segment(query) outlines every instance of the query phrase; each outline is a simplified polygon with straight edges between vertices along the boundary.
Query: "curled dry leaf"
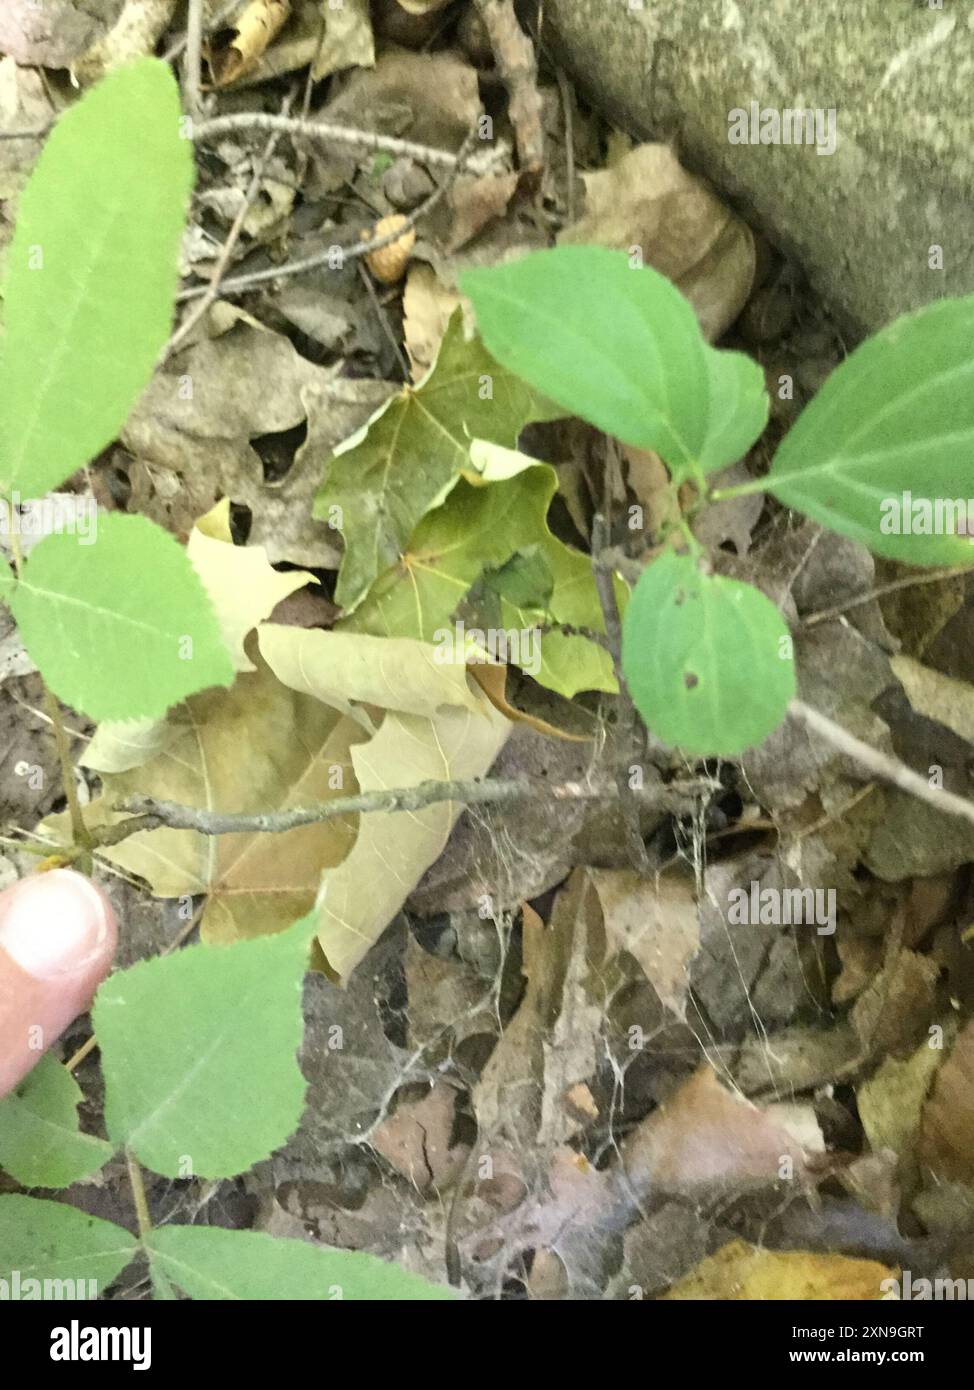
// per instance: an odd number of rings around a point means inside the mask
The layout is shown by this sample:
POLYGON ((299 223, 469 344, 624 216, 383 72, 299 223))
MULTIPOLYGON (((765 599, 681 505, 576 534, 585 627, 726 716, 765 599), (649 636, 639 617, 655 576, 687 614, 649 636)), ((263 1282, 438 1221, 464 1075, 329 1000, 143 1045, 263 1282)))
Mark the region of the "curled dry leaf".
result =
POLYGON ((792 1301, 855 1300, 881 1300, 890 1290, 889 1280, 897 1279, 899 1271, 874 1261, 854 1259, 840 1255, 798 1251, 782 1252, 759 1248, 736 1239, 705 1259, 688 1275, 662 1297, 671 1300, 781 1300, 792 1301))
POLYGON ((684 170, 668 144, 645 144, 636 147, 605 170, 583 175, 586 191, 586 208, 580 220, 560 233, 560 243, 603 245, 631 253, 638 251, 645 262, 669 277, 692 303, 705 334, 713 341, 722 335, 744 307, 753 284, 755 268, 754 238, 748 226, 720 201, 706 183, 684 170))
POLYGON ((291 13, 291 0, 251 0, 234 24, 229 40, 221 41, 219 37, 207 47, 207 58, 213 84, 217 88, 228 86, 252 70, 282 28, 291 13))

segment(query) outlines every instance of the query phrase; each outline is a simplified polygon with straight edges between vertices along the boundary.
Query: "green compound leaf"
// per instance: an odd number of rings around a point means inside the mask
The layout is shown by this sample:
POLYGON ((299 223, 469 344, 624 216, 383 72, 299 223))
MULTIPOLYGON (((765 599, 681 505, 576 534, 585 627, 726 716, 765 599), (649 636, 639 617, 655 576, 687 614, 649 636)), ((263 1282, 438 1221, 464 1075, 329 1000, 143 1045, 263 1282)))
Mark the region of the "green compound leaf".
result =
POLYGON ((170 705, 201 689, 233 682, 233 664, 223 642, 211 600, 182 548, 170 535, 144 517, 100 513, 95 543, 86 546, 67 533, 48 536, 32 550, 17 581, 8 570, 0 573, 0 596, 10 604, 28 651, 52 690, 67 704, 100 721, 160 717, 170 705))
POLYGON ((404 388, 332 456, 315 503, 315 515, 329 520, 331 508, 337 508, 345 541, 345 554, 336 590, 336 601, 351 613, 381 572, 399 561, 417 524, 466 467, 473 435, 512 447, 527 422, 556 418, 562 413, 492 359, 478 340, 465 341, 461 310, 454 312, 433 367, 419 386, 404 388))
POLYGON ((760 591, 748 584, 707 574, 694 557, 667 551, 644 571, 633 593, 623 621, 622 667, 633 699, 648 728, 664 742, 696 756, 734 755, 761 741, 779 725, 796 690, 791 636, 779 611, 760 591))
POLYGON ((195 1300, 341 1300, 408 1301, 457 1299, 457 1291, 429 1282, 393 1264, 369 1255, 312 1245, 296 1239, 276 1238, 260 1232, 171 1225, 154 1229, 147 1242, 154 1271, 159 1269, 195 1300))
POLYGON ((0 1102, 0 1166, 23 1186, 54 1188, 65 1187, 98 1171, 113 1153, 113 1148, 101 1139, 80 1133, 77 1111, 83 1093, 68 1070, 49 1054, 45 1054, 34 1069, 9 1096, 0 1102))
POLYGON ((194 946, 173 955, 145 961, 114 975, 99 989, 93 1013, 106 1085, 105 1122, 114 1143, 130 1147, 150 1169, 170 1177, 226 1178, 248 1169, 284 1142, 298 1125, 306 1086, 295 1056, 302 1037, 301 991, 313 922, 303 920, 282 933, 227 947, 194 946))
POLYGON ((712 349, 702 336, 692 307, 666 277, 649 268, 632 268, 625 254, 598 247, 564 246, 488 269, 469 270, 460 277, 460 288, 473 300, 480 332, 491 353, 512 371, 566 409, 626 443, 660 453, 678 482, 697 470, 708 473, 740 458, 764 430, 769 406, 762 370, 746 356, 712 349))
POLYGON ((62 116, 48 138, 21 199, 14 237, 7 256, 4 335, 0 363, 0 495, 16 490, 24 497, 41 497, 105 447, 118 432, 150 374, 169 330, 178 268, 178 252, 193 175, 191 140, 180 137, 180 95, 167 65, 148 58, 114 72, 62 116))
POLYGON ((765 486, 785 503, 883 555, 914 564, 933 565, 974 562, 970 536, 974 536, 974 330, 974 296, 962 299, 939 301, 899 319, 860 346, 830 376, 787 435, 777 452, 765 486))
POLYGON ((125 1229, 61 1203, 19 1195, 0 1196, 0 1279, 19 1278, 20 1298, 55 1300, 96 1297, 104 1291, 131 1260, 137 1249, 137 1242, 125 1229), (39 1281, 27 1291, 26 1280, 39 1281), (94 1287, 89 1287, 86 1281, 94 1281, 94 1287))

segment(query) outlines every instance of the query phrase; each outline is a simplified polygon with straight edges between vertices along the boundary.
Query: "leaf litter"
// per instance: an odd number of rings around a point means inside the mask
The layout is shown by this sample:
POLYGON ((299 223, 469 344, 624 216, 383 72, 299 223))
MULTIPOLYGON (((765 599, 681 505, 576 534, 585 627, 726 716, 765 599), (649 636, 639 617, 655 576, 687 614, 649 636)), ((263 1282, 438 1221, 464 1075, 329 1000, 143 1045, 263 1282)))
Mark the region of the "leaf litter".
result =
MULTIPOLYGON (((396 1258, 430 1279, 452 1272, 478 1297, 868 1298, 905 1263, 929 1274, 960 1267, 974 1220, 974 1119, 971 1114, 970 828, 863 774, 792 720, 758 749, 720 764, 716 796, 676 814, 643 810, 650 873, 632 868, 606 808, 534 804, 345 816, 272 836, 160 829, 99 852, 99 875, 143 904, 196 905, 206 942, 275 934, 315 910, 322 967, 305 981, 302 1061, 310 1100, 300 1126, 275 1157, 235 1184, 176 1184, 176 1200, 195 1212, 246 1193, 254 1228, 396 1258), (728 902, 756 886, 779 894, 814 886, 834 893, 835 934, 731 919, 728 902)), ((151 794, 211 811, 280 810, 351 793, 494 774, 586 783, 618 760, 614 682, 606 651, 571 628, 605 632, 585 549, 612 447, 590 432, 583 452, 552 407, 506 376, 468 331, 457 283, 463 269, 506 261, 553 240, 638 249, 688 295, 711 341, 751 350, 771 378, 797 359, 799 395, 839 358, 835 339, 795 272, 664 145, 629 143, 568 91, 574 129, 565 131, 565 92, 545 65, 526 103, 465 5, 348 3, 322 23, 321 5, 254 0, 209 35, 207 108, 221 114, 279 110, 309 69, 307 115, 448 152, 459 149, 499 76, 514 99, 490 102, 504 165, 460 178, 418 233, 402 285, 365 282, 354 268, 275 278, 269 272, 419 206, 442 173, 421 160, 288 137, 264 160, 243 132, 208 142, 184 253, 184 289, 200 289, 243 212, 224 274, 267 272, 269 279, 220 298, 154 376, 114 446, 71 486, 104 506, 152 517, 181 539, 209 588, 238 673, 232 688, 193 696, 161 720, 99 727, 83 754, 92 827, 112 821, 126 795, 151 794), (553 626, 540 672, 515 662, 485 683, 430 659, 434 634, 462 613, 472 626, 553 626), (546 148, 539 202, 515 157, 541 132, 546 148)), ((968 787, 972 735, 969 580, 882 593, 905 570, 751 495, 706 513, 721 576, 755 582, 792 623, 802 695, 848 728, 961 793, 968 787)), ((170 4, 57 4, 58 24, 41 25, 34 5, 9 4, 0 25, 0 112, 5 127, 41 127, 72 98, 51 70, 69 67, 80 82, 174 37, 170 4)), ((13 655, 0 695, 18 750, 0 766, 7 819, 57 844, 68 822, 52 811, 55 763, 36 717, 37 691, 13 655)), ((17 198, 42 141, 0 142, 0 246, 10 239, 17 198)), ((626 448, 616 496, 652 517, 662 478, 656 456, 626 448)), ((685 772, 666 748, 650 748, 649 783, 685 772)), ((780 430, 790 405, 778 399, 770 431, 780 430)))

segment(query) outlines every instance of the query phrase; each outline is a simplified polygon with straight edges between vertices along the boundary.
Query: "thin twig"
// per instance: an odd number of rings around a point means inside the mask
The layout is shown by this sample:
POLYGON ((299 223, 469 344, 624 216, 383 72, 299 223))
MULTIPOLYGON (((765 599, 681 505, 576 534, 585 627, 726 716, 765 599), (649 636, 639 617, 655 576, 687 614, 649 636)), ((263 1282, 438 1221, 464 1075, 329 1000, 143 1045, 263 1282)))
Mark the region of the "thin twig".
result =
MULTIPOLYGON (((170 338, 157 362, 157 368, 162 367, 180 346, 218 298, 222 281, 243 228, 247 215, 254 203, 262 185, 265 171, 280 138, 279 134, 273 133, 269 136, 265 149, 255 165, 253 174, 242 204, 235 217, 209 279, 209 283, 198 302, 187 314, 183 321, 170 338)), ((285 98, 285 106, 291 101, 292 93, 285 98)))
POLYGON ((200 119, 202 112, 201 81, 202 63, 203 0, 188 0, 186 43, 186 51, 184 63, 184 100, 186 108, 194 124, 200 119))
MULTIPOLYGON (((236 134, 252 130, 301 137, 329 145, 342 144, 367 152, 384 152, 397 157, 406 157, 434 168, 455 169, 460 159, 459 154, 395 137, 328 122, 302 119, 260 112, 241 112, 217 117, 198 123, 192 136, 196 142, 211 142, 221 136, 236 134)), ((506 152, 499 142, 477 158, 467 161, 470 172, 485 172, 501 159, 506 152)))
MULTIPOLYGON (((235 10, 242 7, 246 0, 228 0, 212 21, 205 25, 204 32, 208 34, 219 30, 235 10)), ((171 63, 182 54, 187 45, 188 37, 188 32, 184 32, 174 42, 162 57, 164 62, 171 63)))
MULTIPOLYGON (((505 804, 526 800, 553 801, 615 801, 620 795, 615 783, 588 784, 574 781, 551 785, 543 779, 519 778, 422 782, 415 787, 355 794, 310 806, 274 812, 250 813, 226 813, 209 811, 140 795, 129 797, 115 809, 134 813, 139 822, 137 830, 160 828, 185 829, 211 835, 242 833, 283 833, 300 826, 353 814, 381 812, 415 812, 441 802, 458 802, 466 805, 505 804)), ((642 803, 659 808, 685 810, 699 795, 714 791, 718 784, 707 778, 684 781, 663 787, 650 786, 633 793, 642 803)), ((127 820, 113 827, 116 831, 133 823, 127 820)))
POLYGON ((898 591, 912 587, 941 582, 973 572, 970 563, 938 571, 907 576, 880 586, 812 614, 801 620, 799 626, 804 629, 813 627, 823 622, 842 616, 845 612, 898 591))
MULTIPOLYGON (((632 701, 624 676, 622 664, 622 626, 615 590, 615 573, 606 559, 610 540, 608 524, 602 513, 595 513, 592 524, 592 565, 595 584, 603 615, 609 652, 611 656, 618 689, 618 729, 622 755, 616 771, 616 784, 621 800, 632 867, 639 873, 649 874, 650 866, 641 828, 639 810, 629 778, 632 763, 641 759, 644 744, 642 723, 632 701)), ((606 515, 611 499, 611 490, 607 468, 605 495, 606 515)))
MULTIPOLYGON (((347 245, 336 243, 310 257, 223 280, 221 293, 238 293, 258 284, 309 271, 333 263, 336 251, 340 253, 341 264, 364 257, 399 240, 423 218, 429 214, 448 193, 462 170, 466 167, 466 157, 477 138, 476 125, 468 136, 456 157, 454 165, 444 182, 416 209, 411 213, 390 233, 347 245)), ((177 303, 206 293, 206 286, 183 290, 177 297, 177 303)))
POLYGON ((798 700, 792 700, 788 711, 796 716, 811 730, 876 777, 891 784, 944 813, 963 818, 974 824, 974 802, 943 789, 931 786, 927 780, 898 760, 883 753, 860 740, 817 710, 798 700))

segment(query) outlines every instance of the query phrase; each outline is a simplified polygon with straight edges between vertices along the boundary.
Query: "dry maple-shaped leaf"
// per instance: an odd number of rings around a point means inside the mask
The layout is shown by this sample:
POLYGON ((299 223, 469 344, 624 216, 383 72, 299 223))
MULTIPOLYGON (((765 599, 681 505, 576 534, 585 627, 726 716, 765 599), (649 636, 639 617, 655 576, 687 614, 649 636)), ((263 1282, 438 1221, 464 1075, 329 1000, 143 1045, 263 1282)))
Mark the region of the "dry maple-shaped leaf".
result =
POLYGON ((250 0, 229 31, 217 35, 207 46, 206 55, 214 86, 225 87, 250 72, 283 27, 291 12, 291 0, 250 0))
POLYGON ((222 635, 237 671, 252 671, 256 668, 244 650, 245 638, 261 620, 268 617, 280 601, 307 584, 315 582, 314 576, 305 571, 278 572, 272 568, 262 546, 233 546, 229 526, 229 499, 225 499, 198 521, 189 539, 187 551, 213 602, 222 635))
POLYGON ((836 1254, 822 1254, 806 1251, 772 1251, 735 1239, 701 1262, 696 1268, 662 1297, 673 1300, 811 1301, 834 1300, 880 1300, 889 1294, 889 1281, 897 1278, 900 1271, 870 1260, 855 1259, 836 1254))
POLYGON ((561 413, 490 357, 478 338, 466 339, 461 314, 456 311, 441 345, 435 365, 420 384, 406 387, 375 414, 365 427, 336 450, 326 464, 324 481, 315 505, 315 516, 326 519, 335 514, 345 539, 345 553, 334 597, 349 612, 357 608, 381 572, 399 562, 418 523, 469 466, 471 439, 478 438, 499 445, 513 446, 526 423, 558 417, 561 413))
POLYGON ((19 65, 54 68, 66 67, 97 40, 105 35, 118 19, 124 0, 65 0, 46 0, 40 5, 37 0, 5 0, 0 15, 0 53, 10 55, 19 65))
POLYGON ((343 632, 330 632, 264 623, 257 632, 261 655, 280 680, 290 688, 314 696, 357 721, 370 732, 377 726, 368 706, 410 714, 433 715, 450 706, 483 715, 486 704, 470 685, 464 664, 440 662, 435 647, 405 638, 381 638, 343 632))
MULTIPOLYGON (((464 808, 459 802, 438 802, 416 812, 372 812, 359 818, 358 836, 351 852, 338 866, 323 873, 316 903, 319 943, 331 968, 343 979, 358 964, 401 907, 428 867, 442 854, 454 824, 464 808)), ((510 732, 510 724, 484 699, 479 711, 459 706, 441 706, 428 717, 389 710, 375 738, 351 751, 356 780, 363 793, 417 785, 428 780, 466 780, 483 776, 490 768, 510 732)))
MULTIPOLYGON (((367 736, 356 724, 320 702, 284 687, 263 664, 254 673, 241 673, 230 691, 209 691, 170 712, 165 728, 148 746, 150 750, 162 742, 161 751, 123 772, 102 773, 103 795, 86 809, 86 818, 92 826, 119 820, 112 806, 130 795, 149 795, 210 811, 255 812, 312 804, 356 790, 350 763, 351 746, 367 736)), ((243 833, 215 836, 166 828, 135 835, 103 853, 113 864, 146 880, 156 897, 208 896, 200 929, 205 941, 227 941, 278 931, 309 910, 324 866, 339 862, 355 841, 354 825, 337 818, 276 834, 243 833)), ((56 832, 71 835, 63 816, 46 823, 56 832)), ((88 750, 89 763, 99 770, 97 742, 88 750)), ((111 755, 116 752, 121 726, 114 725, 111 755)))
POLYGON ((722 203, 705 182, 683 169, 669 145, 646 144, 636 147, 605 170, 585 174, 586 208, 580 219, 560 234, 560 243, 603 245, 628 252, 638 246, 645 262, 669 277, 692 303, 706 336, 716 341, 742 310, 752 287, 755 268, 754 237, 747 225, 722 203))
POLYGON ((974 1022, 968 1022, 958 1036, 950 1054, 938 1072, 929 1098, 923 1108, 918 1156, 937 1179, 974 1184, 974 1022))

